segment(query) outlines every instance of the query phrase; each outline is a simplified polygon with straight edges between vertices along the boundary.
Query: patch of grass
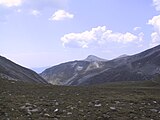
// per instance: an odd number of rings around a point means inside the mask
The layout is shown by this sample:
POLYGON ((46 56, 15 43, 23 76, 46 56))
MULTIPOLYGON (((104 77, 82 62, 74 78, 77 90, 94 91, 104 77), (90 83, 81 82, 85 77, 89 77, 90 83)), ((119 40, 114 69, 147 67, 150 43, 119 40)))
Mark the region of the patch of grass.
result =
POLYGON ((0 119, 3 120, 30 120, 28 119, 35 120, 68 120, 152 120, 150 119, 159 120, 160 118, 160 86, 154 82, 129 83, 123 82, 125 83, 119 83, 109 84, 94 86, 57 86, 36 84, 32 84, 20 82, 10 81, 4 80, 0 80, 0 119))

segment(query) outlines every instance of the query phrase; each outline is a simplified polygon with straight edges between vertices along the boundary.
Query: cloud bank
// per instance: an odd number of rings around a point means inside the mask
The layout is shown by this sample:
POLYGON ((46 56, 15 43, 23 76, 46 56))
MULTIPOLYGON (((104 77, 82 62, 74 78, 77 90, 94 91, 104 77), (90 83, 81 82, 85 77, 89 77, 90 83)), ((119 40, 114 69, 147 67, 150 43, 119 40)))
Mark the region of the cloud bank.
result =
POLYGON ((89 31, 85 31, 81 33, 71 33, 67 34, 60 38, 62 42, 64 47, 74 47, 87 48, 93 45, 102 45, 106 44, 110 42, 120 43, 125 44, 133 42, 142 41, 143 34, 142 33, 138 35, 137 36, 133 34, 128 32, 124 33, 116 33, 111 30, 109 30, 105 27, 107 26, 99 26, 95 28, 93 28, 89 31))
POLYGON ((156 16, 153 17, 153 18, 148 21, 148 24, 153 26, 154 27, 154 31, 151 35, 152 40, 150 46, 152 47, 157 45, 160 44, 160 15, 156 16))
POLYGON ((158 12, 159 10, 160 12, 160 0, 153 0, 153 4, 158 12))
POLYGON ((24 0, 0 0, 0 5, 2 5, 8 7, 15 7, 16 5, 16 7, 21 5, 23 1, 24 0))

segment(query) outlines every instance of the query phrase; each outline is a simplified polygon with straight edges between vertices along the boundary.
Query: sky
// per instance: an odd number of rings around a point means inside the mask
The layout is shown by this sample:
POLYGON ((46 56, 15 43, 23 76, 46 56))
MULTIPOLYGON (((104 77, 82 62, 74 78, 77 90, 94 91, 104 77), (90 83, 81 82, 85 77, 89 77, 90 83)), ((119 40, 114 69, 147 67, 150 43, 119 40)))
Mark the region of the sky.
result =
POLYGON ((138 53, 160 44, 160 0, 0 0, 0 55, 5 57, 23 66, 30 68, 53 66, 68 61, 85 59, 89 55, 93 55, 110 60, 124 54, 131 55, 138 53))

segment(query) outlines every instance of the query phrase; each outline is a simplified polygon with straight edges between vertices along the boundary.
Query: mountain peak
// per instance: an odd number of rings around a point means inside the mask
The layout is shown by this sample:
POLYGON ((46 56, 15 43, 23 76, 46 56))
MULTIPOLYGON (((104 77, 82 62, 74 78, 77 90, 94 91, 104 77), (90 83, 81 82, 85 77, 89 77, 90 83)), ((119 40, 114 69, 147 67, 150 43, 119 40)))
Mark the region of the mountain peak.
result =
POLYGON ((107 61, 107 60, 100 58, 94 55, 90 55, 84 60, 87 61, 93 62, 96 61, 107 61))
POLYGON ((124 58, 130 56, 126 54, 123 54, 118 57, 116 58, 124 58))

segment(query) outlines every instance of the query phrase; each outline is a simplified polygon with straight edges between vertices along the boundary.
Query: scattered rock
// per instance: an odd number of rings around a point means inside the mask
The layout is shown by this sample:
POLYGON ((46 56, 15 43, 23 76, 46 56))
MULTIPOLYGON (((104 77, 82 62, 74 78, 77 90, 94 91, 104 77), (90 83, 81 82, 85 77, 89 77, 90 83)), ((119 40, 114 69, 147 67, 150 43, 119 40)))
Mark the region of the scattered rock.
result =
POLYGON ((53 120, 58 120, 58 118, 53 118, 53 120))
POLYGON ((29 111, 31 112, 35 113, 33 112, 37 112, 40 111, 36 108, 29 111))
POLYGON ((57 106, 60 104, 57 102, 54 104, 57 106))
POLYGON ((107 114, 103 114, 103 118, 107 118, 106 119, 111 117, 107 114))
POLYGON ((54 111, 55 113, 59 111, 59 109, 55 109, 54 111))
POLYGON ((37 107, 36 109, 37 106, 35 105, 29 104, 31 103, 27 103, 23 106, 19 108, 24 111, 29 115, 31 115, 31 114, 39 111, 37 107))
POLYGON ((154 112, 158 112, 158 110, 156 109, 150 109, 150 111, 154 112))
POLYGON ((110 109, 114 111, 115 110, 117 109, 114 107, 110 107, 110 109))
POLYGON ((72 112, 67 112, 67 115, 72 115, 72 112))
POLYGON ((50 117, 50 115, 46 113, 43 115, 46 117, 50 117))
POLYGON ((116 104, 120 104, 120 101, 115 101, 116 104))
POLYGON ((81 109, 78 111, 83 112, 85 111, 81 109))
POLYGON ((99 103, 100 104, 95 104, 95 107, 101 107, 103 105, 99 103))
POLYGON ((91 102, 89 102, 88 107, 94 106, 93 105, 93 103, 91 102))
POLYGON ((157 104, 157 101, 153 101, 154 104, 157 104))

